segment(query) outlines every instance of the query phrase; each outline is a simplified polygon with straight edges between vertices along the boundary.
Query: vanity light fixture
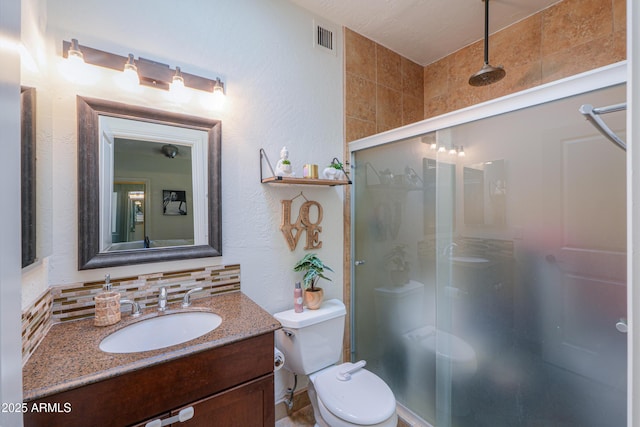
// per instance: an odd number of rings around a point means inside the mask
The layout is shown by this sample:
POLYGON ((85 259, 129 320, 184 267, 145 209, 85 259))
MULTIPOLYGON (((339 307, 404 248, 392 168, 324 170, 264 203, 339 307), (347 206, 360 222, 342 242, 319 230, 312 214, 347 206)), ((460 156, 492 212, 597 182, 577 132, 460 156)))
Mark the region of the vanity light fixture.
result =
POLYGON ((224 98, 225 91, 224 84, 220 78, 212 79, 182 72, 179 67, 172 69, 169 65, 140 57, 135 59, 132 53, 126 57, 85 46, 79 45, 75 38, 71 42, 63 41, 63 57, 75 62, 80 58, 84 58, 84 63, 133 74, 137 70, 137 80, 141 86, 148 86, 169 91, 173 85, 176 75, 182 79, 184 89, 188 88, 206 92, 213 95, 214 99, 218 97, 224 98), (125 64, 124 71, 122 64, 125 64))
POLYGON ((453 156, 464 157, 465 157, 464 147, 462 146, 460 146, 452 145, 451 149, 449 150, 449 154, 453 156))

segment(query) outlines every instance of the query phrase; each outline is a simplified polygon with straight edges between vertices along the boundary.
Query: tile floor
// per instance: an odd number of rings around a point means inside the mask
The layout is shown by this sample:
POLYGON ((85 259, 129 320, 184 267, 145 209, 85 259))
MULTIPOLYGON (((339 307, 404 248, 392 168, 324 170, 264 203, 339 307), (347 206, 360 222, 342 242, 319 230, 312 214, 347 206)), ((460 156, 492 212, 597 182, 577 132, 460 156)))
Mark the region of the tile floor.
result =
POLYGON ((281 419, 276 422, 275 427, 313 427, 315 424, 315 420, 313 414, 313 408, 309 405, 293 413, 286 418, 281 419))

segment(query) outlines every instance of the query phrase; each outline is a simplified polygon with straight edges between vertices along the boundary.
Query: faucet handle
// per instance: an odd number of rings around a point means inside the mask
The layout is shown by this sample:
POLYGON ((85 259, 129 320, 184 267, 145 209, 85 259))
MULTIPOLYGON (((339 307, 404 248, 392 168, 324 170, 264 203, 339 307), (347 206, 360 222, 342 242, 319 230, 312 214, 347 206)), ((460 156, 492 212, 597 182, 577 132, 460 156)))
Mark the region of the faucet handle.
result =
POLYGON ((121 305, 126 304, 131 304, 131 314, 133 317, 137 317, 141 315, 141 308, 139 303, 133 300, 125 299, 121 299, 120 302, 121 305))
POLYGON ((183 298, 182 307, 185 308, 189 307, 191 304, 190 295, 196 292, 202 291, 203 289, 202 287, 198 287, 196 288, 190 289, 190 290, 186 292, 183 298))

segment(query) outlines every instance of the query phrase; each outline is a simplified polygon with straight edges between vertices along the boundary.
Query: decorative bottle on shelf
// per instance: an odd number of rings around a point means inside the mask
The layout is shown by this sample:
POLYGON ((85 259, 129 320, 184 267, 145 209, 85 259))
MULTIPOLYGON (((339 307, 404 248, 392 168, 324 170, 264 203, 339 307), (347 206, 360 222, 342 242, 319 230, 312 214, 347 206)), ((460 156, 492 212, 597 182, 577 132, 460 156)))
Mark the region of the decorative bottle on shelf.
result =
POLYGON ((299 313, 303 312, 303 297, 302 293, 301 284, 300 282, 296 282, 294 292, 294 312, 299 313))
POLYGON ((121 320, 120 303, 120 293, 112 291, 112 286, 110 282, 110 274, 105 274, 105 283, 103 287, 103 291, 95 296, 95 311, 94 326, 108 326, 116 323, 121 320))

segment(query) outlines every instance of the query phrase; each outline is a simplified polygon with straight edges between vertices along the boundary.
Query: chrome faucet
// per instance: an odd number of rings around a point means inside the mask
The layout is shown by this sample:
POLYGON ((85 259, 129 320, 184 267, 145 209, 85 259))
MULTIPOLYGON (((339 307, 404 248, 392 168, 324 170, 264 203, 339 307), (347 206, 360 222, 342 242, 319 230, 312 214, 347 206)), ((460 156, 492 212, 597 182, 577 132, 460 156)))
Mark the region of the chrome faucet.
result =
POLYGON ((182 307, 185 308, 189 307, 191 304, 190 295, 196 292, 202 291, 203 289, 202 287, 198 287, 196 288, 190 289, 190 290, 186 292, 183 298, 182 307))
POLYGON ((453 256, 454 248, 458 246, 455 242, 452 242, 443 248, 442 255, 443 255, 451 257, 453 256))
POLYGON ((167 291, 165 287, 161 287, 160 290, 159 298, 158 303, 158 310, 162 312, 166 311, 167 297, 167 291))
POLYGON ((125 299, 121 299, 120 302, 121 305, 126 304, 131 304, 131 314, 133 317, 137 317, 141 315, 141 308, 139 303, 133 300, 125 299))

